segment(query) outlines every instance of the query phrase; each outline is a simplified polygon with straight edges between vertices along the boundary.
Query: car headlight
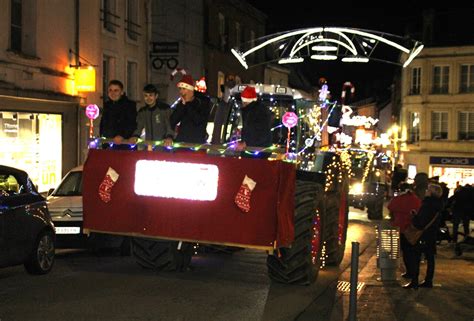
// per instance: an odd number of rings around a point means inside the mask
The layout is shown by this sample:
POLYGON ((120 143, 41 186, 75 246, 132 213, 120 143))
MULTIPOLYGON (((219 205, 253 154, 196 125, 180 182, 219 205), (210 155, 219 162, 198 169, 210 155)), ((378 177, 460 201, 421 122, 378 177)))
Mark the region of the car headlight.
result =
POLYGON ((361 183, 354 183, 354 184, 350 186, 349 194, 355 195, 359 195, 363 193, 363 184, 361 183))

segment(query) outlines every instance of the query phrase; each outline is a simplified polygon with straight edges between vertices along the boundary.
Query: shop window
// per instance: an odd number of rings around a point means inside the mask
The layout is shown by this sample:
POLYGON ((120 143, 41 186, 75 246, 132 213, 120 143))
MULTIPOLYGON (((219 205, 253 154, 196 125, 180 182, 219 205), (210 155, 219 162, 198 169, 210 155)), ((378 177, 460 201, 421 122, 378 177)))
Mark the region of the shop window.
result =
POLYGON ((119 27, 118 22, 120 18, 121 17, 116 14, 118 12, 116 11, 117 7, 116 0, 101 0, 101 19, 103 27, 103 28, 109 32, 114 33, 116 32, 116 28, 119 27))
POLYGON ((460 140, 474 140, 474 112, 459 112, 459 122, 458 129, 459 127, 458 138, 460 140))
POLYGON ((409 143, 415 143, 419 142, 420 138, 420 114, 417 112, 411 112, 409 115, 409 122, 408 126, 409 130, 409 143))
POLYGON ((432 112, 431 115, 431 137, 433 140, 446 139, 448 138, 448 113, 446 112, 432 112))
POLYGON ((459 88, 460 93, 470 93, 474 92, 474 65, 461 65, 460 76, 460 90, 459 88))
POLYGON ((137 100, 137 71, 138 67, 136 62, 127 61, 127 89, 126 93, 131 100, 137 100))
POLYGON ((409 94, 412 95, 418 95, 420 94, 421 82, 421 68, 419 67, 415 67, 417 68, 412 68, 411 73, 410 91, 409 94))
POLYGON ((36 54, 36 0, 11 0, 10 4, 11 8, 10 13, 11 13, 10 20, 10 50, 15 52, 25 54, 23 55, 34 57, 36 54))
POLYGON ((137 0, 127 0, 127 4, 126 19, 125 21, 126 25, 126 30, 128 38, 132 40, 137 40, 140 35, 139 31, 141 27, 138 23, 138 5, 137 0))
POLYGON ((449 66, 435 66, 433 69, 433 81, 432 94, 447 94, 449 89, 449 66))
POLYGON ((61 178, 62 166, 62 116, 58 114, 47 114, 5 111, 0 111, 0 146, 2 146, 0 153, 0 164, 17 168, 24 170, 28 173, 34 184, 38 186, 39 192, 44 192, 56 187, 61 178))

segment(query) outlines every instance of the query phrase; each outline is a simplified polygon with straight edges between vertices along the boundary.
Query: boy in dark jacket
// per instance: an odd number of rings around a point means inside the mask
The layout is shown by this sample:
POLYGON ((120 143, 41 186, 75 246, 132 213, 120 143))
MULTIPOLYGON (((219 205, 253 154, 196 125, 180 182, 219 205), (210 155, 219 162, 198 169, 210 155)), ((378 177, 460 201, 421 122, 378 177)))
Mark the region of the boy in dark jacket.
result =
POLYGON ((257 96, 255 88, 248 85, 241 93, 242 105, 242 119, 243 121, 241 141, 237 143, 236 150, 240 151, 244 150, 246 146, 259 147, 268 147, 272 145, 271 122, 271 112, 268 108, 257 101, 257 96))
POLYGON ((131 137, 136 128, 136 118, 137 114, 136 107, 136 103, 128 99, 123 90, 123 84, 118 80, 111 80, 108 85, 108 99, 104 105, 102 117, 100 123, 100 136, 113 139, 116 144, 120 144, 125 140, 131 137))
POLYGON ((171 146, 174 133, 171 127, 170 122, 171 110, 169 105, 158 101, 158 90, 154 85, 149 84, 144 87, 143 91, 145 104, 138 112, 137 119, 137 127, 130 140, 134 144, 141 135, 143 130, 145 131, 145 140, 150 140, 154 141, 159 140, 165 140, 165 146, 171 146))
POLYGON ((175 141, 179 142, 196 143, 202 144, 205 143, 208 136, 206 129, 211 107, 210 99, 203 95, 196 96, 194 90, 194 81, 190 75, 184 75, 180 82, 177 85, 181 98, 170 118, 171 126, 174 129, 179 124, 175 141))

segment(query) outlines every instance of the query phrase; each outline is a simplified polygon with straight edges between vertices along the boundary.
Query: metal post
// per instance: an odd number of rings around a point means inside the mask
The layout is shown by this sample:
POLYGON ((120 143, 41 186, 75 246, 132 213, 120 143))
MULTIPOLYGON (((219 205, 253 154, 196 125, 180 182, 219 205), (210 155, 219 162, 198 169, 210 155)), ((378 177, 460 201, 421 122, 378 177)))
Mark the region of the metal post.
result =
POLYGON ((349 315, 348 320, 351 321, 357 321, 357 298, 358 276, 358 271, 359 249, 359 242, 352 242, 351 270, 350 283, 349 311, 349 315))

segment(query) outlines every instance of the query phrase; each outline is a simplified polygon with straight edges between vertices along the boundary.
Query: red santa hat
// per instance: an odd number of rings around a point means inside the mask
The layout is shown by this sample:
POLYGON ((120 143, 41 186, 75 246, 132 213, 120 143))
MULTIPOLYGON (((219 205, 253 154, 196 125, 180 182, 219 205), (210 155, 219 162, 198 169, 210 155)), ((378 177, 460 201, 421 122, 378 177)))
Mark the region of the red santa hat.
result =
POLYGON ((190 90, 194 90, 194 82, 191 75, 185 74, 177 84, 178 89, 179 88, 182 88, 190 90))
POLYGON ((250 86, 248 86, 241 92, 241 96, 242 102, 252 102, 257 100, 257 96, 255 88, 250 86))

